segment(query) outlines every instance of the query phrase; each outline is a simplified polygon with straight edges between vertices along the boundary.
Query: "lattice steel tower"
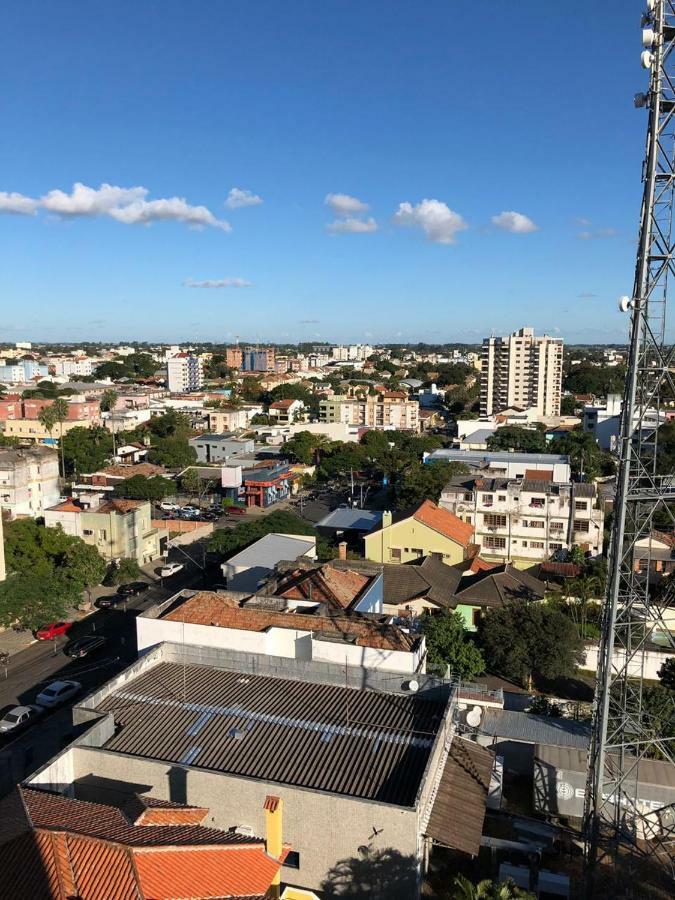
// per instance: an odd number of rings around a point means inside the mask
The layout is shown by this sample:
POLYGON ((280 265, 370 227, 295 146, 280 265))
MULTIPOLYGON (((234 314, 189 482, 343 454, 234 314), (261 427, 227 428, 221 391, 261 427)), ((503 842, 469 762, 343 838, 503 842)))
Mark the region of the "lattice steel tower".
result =
POLYGON ((667 590, 650 588, 651 536, 656 518, 662 530, 672 530, 675 519, 675 478, 672 472, 664 472, 658 444, 658 432, 665 406, 673 400, 673 349, 667 323, 668 278, 675 273, 675 245, 673 241, 673 197, 675 182, 675 0, 648 0, 643 26, 642 66, 649 71, 649 91, 636 95, 635 106, 647 108, 649 116, 643 174, 643 195, 633 295, 620 300, 620 308, 631 315, 629 356, 622 414, 616 499, 610 548, 607 592, 604 604, 586 802, 587 861, 591 884, 599 863, 607 853, 616 854, 613 861, 638 866, 641 855, 663 864, 668 877, 675 877, 675 807, 646 804, 641 787, 646 759, 655 757, 675 765, 675 743, 658 734, 643 704, 646 649, 656 624, 663 623, 660 633, 673 639, 663 621, 663 611, 675 597, 675 576, 667 590))

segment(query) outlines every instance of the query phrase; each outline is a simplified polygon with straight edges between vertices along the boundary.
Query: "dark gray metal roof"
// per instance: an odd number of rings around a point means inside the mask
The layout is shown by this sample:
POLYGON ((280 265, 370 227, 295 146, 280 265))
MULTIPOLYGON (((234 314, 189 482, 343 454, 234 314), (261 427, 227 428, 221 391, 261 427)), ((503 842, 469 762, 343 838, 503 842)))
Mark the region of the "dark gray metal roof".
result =
POLYGON ((545 744, 562 747, 587 748, 590 740, 590 728, 588 724, 568 719, 541 716, 520 712, 487 708, 484 712, 479 728, 480 732, 497 738, 510 739, 535 744, 545 744))
POLYGON ((369 531, 379 526, 382 519, 382 511, 376 511, 357 509, 347 509, 335 509, 317 523, 315 527, 320 527, 350 530, 369 531))
POLYGON ((274 782, 412 807, 445 709, 446 701, 419 696, 341 687, 332 684, 298 681, 164 661, 107 697, 97 710, 113 713, 117 733, 104 745, 106 750, 274 782))
POLYGON ((443 460, 464 462, 470 465, 486 465, 492 462, 507 462, 539 464, 569 464, 569 456, 556 454, 527 453, 503 451, 470 451, 447 449, 443 448, 435 450, 427 456, 425 462, 445 461, 443 460))

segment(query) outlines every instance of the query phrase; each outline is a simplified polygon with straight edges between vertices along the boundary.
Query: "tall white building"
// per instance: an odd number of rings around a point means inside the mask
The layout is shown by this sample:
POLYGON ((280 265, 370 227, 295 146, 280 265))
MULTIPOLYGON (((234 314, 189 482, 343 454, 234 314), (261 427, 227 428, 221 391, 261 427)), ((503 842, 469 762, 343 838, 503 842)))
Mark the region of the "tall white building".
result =
POLYGON ((21 516, 37 517, 43 515, 46 509, 56 503, 60 497, 58 451, 49 448, 37 446, 23 449, 3 448, 0 452, 0 509, 8 510, 11 519, 21 516))
POLYGON ((534 407, 541 416, 558 416, 560 412, 563 354, 563 339, 546 336, 536 337, 532 328, 522 328, 508 336, 487 338, 483 340, 481 367, 481 415, 490 415, 511 407, 526 408, 534 407))
POLYGON ((201 390, 203 383, 203 366, 202 359, 198 356, 186 353, 180 353, 168 360, 167 364, 168 376, 168 389, 172 392, 187 392, 201 390))

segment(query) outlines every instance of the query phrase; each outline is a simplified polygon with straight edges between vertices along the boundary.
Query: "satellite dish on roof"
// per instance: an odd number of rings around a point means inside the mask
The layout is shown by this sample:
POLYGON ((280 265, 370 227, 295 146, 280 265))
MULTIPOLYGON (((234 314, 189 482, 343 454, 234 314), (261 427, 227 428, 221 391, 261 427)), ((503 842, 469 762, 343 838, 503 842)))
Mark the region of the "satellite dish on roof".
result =
POLYGON ((482 708, 479 706, 474 706, 467 714, 466 719, 467 725, 468 725, 474 728, 479 726, 482 715, 482 708))
POLYGON ((413 693, 417 692, 419 688, 419 684, 417 680, 411 678, 411 680, 403 683, 402 687, 403 689, 413 693))

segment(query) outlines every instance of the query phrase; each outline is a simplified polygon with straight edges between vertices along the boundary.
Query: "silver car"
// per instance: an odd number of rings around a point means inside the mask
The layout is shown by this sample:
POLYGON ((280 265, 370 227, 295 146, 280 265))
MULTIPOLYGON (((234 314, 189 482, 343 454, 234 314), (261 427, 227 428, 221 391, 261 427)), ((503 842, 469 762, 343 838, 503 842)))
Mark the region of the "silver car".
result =
POLYGON ((36 719, 43 714, 44 710, 41 707, 33 705, 26 705, 24 706, 17 706, 8 711, 0 721, 0 734, 6 734, 21 730, 26 727, 36 719))
POLYGON ((40 706, 46 708, 54 708, 66 702, 76 695, 81 689, 81 684, 72 680, 54 681, 36 696, 36 703, 40 706))

